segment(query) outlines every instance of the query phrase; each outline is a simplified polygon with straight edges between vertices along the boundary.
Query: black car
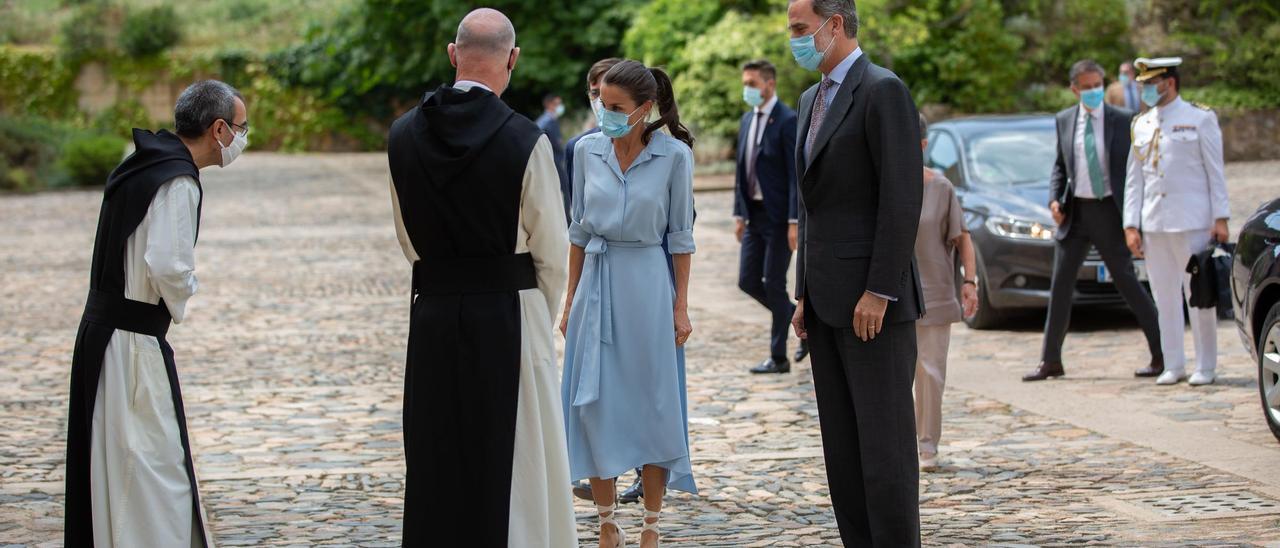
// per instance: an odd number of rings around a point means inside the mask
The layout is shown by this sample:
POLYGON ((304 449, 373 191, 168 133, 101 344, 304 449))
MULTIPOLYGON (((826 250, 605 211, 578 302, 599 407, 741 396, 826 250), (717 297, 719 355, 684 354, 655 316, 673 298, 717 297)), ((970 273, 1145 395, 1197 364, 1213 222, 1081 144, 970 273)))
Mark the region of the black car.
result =
POLYGON ((1280 198, 1262 206, 1245 223, 1241 229, 1232 259, 1231 278, 1231 292, 1236 321, 1242 340, 1258 364, 1258 381, 1264 416, 1273 434, 1280 440, 1280 261, 1277 256, 1280 252, 1280 198))
MULTIPOLYGON (((1010 310, 1047 308, 1055 249, 1053 235, 1056 227, 1049 210, 1050 176, 1056 157, 1057 138, 1054 118, 1050 115, 964 117, 935 123, 929 128, 925 165, 943 172, 956 188, 977 253, 977 272, 980 304, 977 315, 964 321, 971 327, 981 329, 998 327, 1010 310)), ((1091 248, 1079 273, 1074 303, 1086 306, 1124 303, 1097 251, 1091 248)), ((1145 265, 1139 259, 1134 263, 1140 280, 1146 280, 1145 265)))

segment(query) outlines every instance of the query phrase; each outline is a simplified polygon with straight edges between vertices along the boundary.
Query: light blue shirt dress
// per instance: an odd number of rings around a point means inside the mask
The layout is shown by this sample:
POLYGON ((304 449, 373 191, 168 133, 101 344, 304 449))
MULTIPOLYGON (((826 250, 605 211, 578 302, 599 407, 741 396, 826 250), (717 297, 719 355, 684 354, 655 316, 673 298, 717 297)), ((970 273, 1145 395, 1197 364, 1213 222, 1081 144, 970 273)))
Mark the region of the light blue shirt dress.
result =
POLYGON ((687 145, 663 132, 656 132, 625 173, 620 169, 610 138, 598 133, 582 137, 574 152, 570 241, 587 251, 568 320, 562 392, 572 478, 613 478, 641 465, 652 464, 668 469, 668 487, 696 494, 689 455, 687 409, 682 350, 675 345, 673 307, 676 293, 661 242, 665 233, 671 254, 692 254, 695 250, 693 237, 692 152, 687 145))

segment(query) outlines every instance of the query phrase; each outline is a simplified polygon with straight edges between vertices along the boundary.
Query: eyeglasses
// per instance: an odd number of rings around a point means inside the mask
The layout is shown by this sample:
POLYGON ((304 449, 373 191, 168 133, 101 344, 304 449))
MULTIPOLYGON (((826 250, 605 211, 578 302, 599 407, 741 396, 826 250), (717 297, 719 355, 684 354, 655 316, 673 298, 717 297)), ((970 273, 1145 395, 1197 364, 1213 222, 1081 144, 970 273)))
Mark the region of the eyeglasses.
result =
POLYGON ((225 119, 221 119, 224 121, 231 127, 233 132, 238 136, 243 137, 247 135, 250 128, 248 119, 242 124, 236 124, 225 119))
POLYGON ((234 122, 228 122, 229 125, 236 130, 240 130, 236 133, 241 137, 246 136, 249 131, 249 123, 247 119, 243 125, 232 123, 234 122))

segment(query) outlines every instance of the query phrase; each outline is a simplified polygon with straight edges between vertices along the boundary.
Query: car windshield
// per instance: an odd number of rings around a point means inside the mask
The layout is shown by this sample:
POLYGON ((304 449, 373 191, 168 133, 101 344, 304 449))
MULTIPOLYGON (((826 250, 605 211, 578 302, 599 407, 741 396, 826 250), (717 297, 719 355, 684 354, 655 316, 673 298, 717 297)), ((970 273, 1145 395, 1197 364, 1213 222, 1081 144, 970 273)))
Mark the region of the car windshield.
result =
POLYGON ((1043 182, 1049 179, 1055 159, 1056 138, 1052 125, 1040 128, 997 129, 969 135, 966 158, 970 179, 979 184, 987 185, 1008 186, 1043 182))

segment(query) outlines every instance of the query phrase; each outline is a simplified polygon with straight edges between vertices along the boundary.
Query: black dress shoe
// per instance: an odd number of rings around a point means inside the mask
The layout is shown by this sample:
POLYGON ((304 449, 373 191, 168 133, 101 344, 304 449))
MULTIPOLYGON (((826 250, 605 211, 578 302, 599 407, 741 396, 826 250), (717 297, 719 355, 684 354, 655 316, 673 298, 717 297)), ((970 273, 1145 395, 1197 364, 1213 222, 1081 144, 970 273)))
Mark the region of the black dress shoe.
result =
POLYGON ((573 484, 572 491, 574 496, 582 500, 593 501, 593 497, 592 488, 588 480, 580 480, 573 484))
POLYGON ((1065 373, 1062 363, 1041 362, 1036 369, 1022 377, 1023 382, 1039 381, 1054 377, 1062 377, 1065 373))
POLYGON ((793 362, 798 362, 802 361, 807 357, 809 353, 809 349, 808 342, 802 339, 799 344, 799 347, 796 351, 793 357, 793 362))
POLYGON ((789 373, 791 364, 784 359, 779 360, 771 358, 762 362, 758 365, 749 370, 752 374, 789 373))
POLYGON ((1163 373, 1165 368, 1164 367, 1163 358, 1153 358, 1148 366, 1134 371, 1134 376, 1139 378, 1152 377, 1157 377, 1163 373))
POLYGON ((619 496, 619 503, 624 504, 638 503, 643 496, 643 485, 641 479, 637 478, 634 484, 625 491, 619 496))

